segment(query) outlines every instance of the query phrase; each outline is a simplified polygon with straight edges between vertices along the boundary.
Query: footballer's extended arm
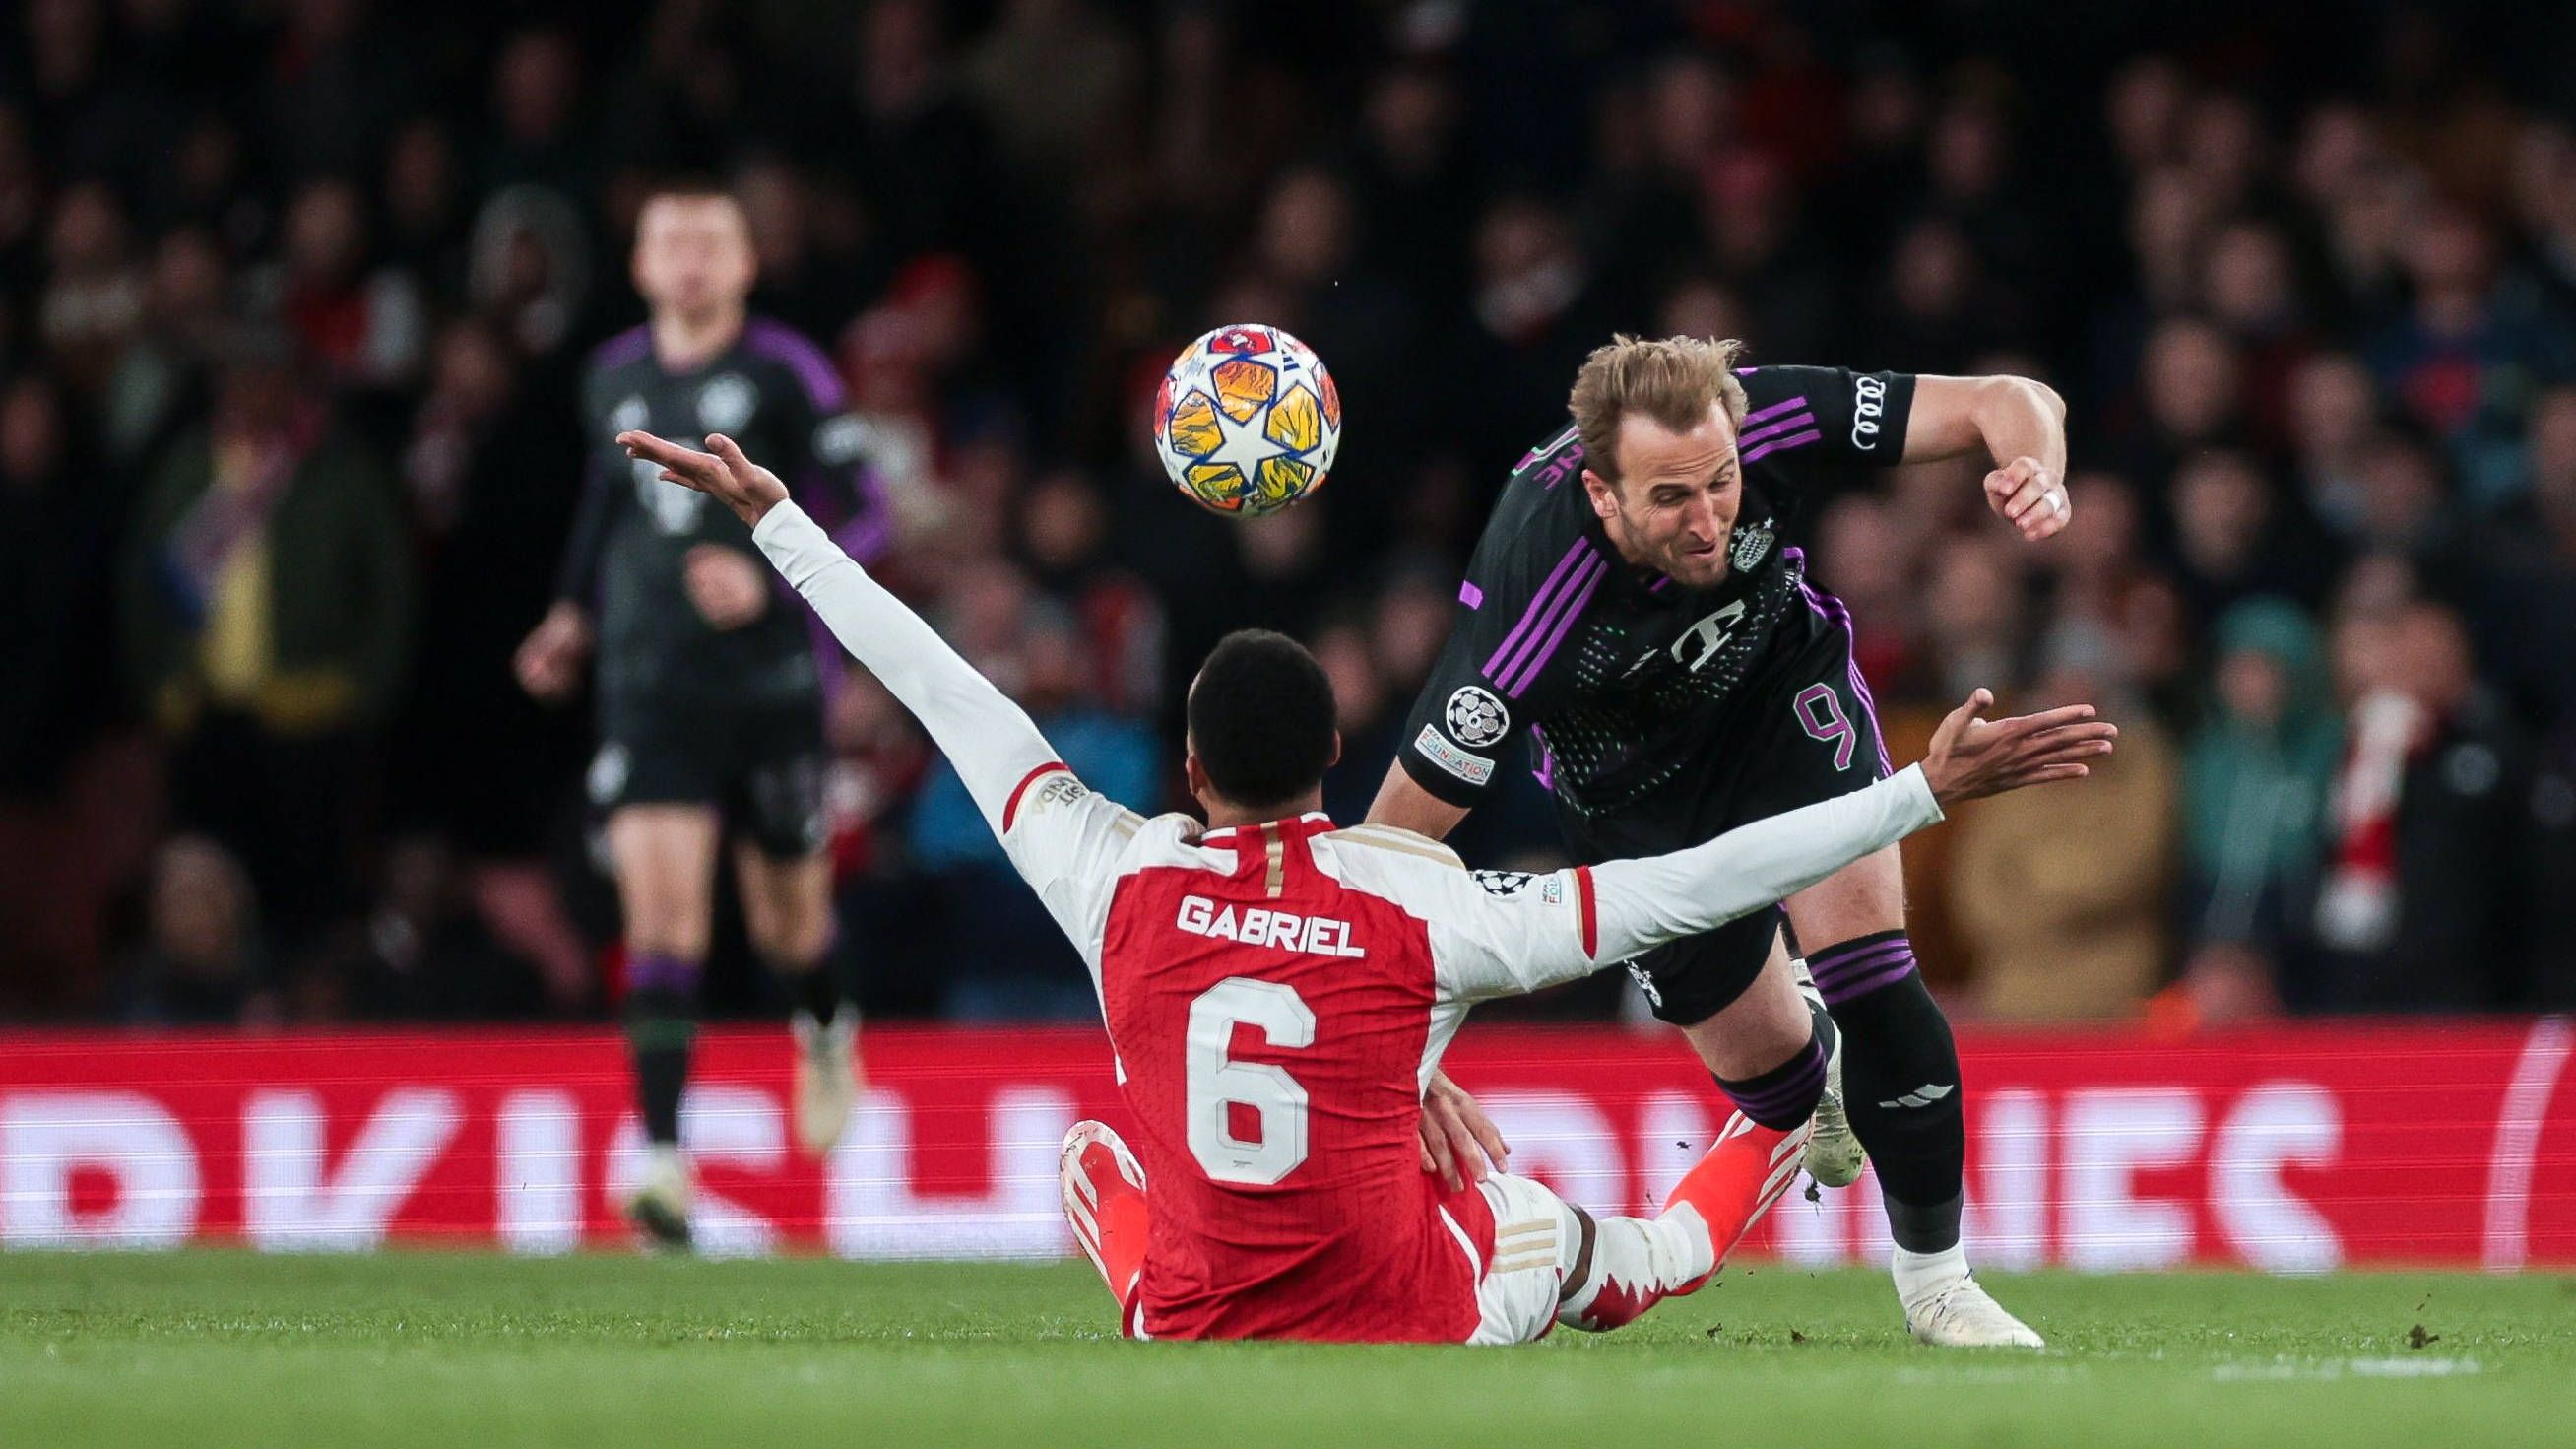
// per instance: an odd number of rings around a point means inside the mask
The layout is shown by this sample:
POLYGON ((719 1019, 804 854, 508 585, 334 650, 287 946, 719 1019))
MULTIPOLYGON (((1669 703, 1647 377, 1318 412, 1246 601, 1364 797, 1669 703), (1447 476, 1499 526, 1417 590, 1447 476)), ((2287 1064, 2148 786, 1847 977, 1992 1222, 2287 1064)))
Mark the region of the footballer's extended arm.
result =
POLYGON ((1992 696, 1980 689, 1944 721, 1923 761, 1865 788, 1745 825, 1684 850, 1572 869, 1567 889, 1496 896, 1467 891, 1439 923, 1449 930, 1443 989, 1463 1000, 1517 994, 1573 980, 1668 942, 1706 932, 1793 894, 1941 819, 1946 804, 2088 775, 2090 762, 2112 751, 2118 730, 2087 706, 2069 706, 2032 716, 1990 721, 1981 718, 1992 696), (1574 931, 1539 919, 1547 913, 1565 917, 1570 903, 1574 931))

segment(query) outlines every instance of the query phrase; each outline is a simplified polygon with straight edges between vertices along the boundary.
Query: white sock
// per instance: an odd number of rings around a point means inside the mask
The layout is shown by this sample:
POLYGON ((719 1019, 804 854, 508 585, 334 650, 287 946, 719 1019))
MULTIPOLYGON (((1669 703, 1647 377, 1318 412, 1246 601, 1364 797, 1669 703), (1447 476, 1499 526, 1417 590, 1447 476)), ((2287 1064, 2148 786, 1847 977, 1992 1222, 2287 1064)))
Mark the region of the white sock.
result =
POLYGON ((1716 1264, 1711 1235, 1696 1209, 1683 1205, 1656 1219, 1616 1216, 1597 1219, 1589 1278, 1562 1301, 1557 1316, 1559 1324, 1588 1332, 1622 1326, 1683 1284, 1709 1274, 1716 1264), (1613 1296, 1610 1304, 1601 1303, 1605 1292, 1613 1296))
POLYGON ((1966 1276, 1971 1272, 1962 1244, 1955 1244, 1948 1249, 1934 1253, 1916 1253, 1900 1248, 1894 1250, 1891 1262, 1891 1270, 1900 1299, 1909 1302, 1920 1292, 1966 1276))

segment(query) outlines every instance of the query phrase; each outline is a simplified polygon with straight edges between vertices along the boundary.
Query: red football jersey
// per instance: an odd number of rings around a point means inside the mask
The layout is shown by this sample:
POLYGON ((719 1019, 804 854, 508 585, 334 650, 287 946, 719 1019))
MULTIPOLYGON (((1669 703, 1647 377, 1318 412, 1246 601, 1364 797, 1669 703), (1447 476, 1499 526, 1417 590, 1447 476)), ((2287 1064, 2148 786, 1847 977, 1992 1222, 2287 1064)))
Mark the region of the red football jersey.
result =
POLYGON ((1439 994, 1428 925, 1391 901, 1350 886, 1319 868, 1314 841, 1333 827, 1320 815, 1206 834, 1194 860, 1147 864, 1122 878, 1110 902, 1100 960, 1104 1011, 1137 1129, 1130 1139, 1151 1185, 1151 1243, 1140 1288, 1145 1332, 1154 1337, 1462 1341, 1476 1328, 1477 1238, 1491 1236, 1480 1194, 1461 1194, 1444 1218, 1442 1184, 1420 1167, 1420 1087, 1439 994))

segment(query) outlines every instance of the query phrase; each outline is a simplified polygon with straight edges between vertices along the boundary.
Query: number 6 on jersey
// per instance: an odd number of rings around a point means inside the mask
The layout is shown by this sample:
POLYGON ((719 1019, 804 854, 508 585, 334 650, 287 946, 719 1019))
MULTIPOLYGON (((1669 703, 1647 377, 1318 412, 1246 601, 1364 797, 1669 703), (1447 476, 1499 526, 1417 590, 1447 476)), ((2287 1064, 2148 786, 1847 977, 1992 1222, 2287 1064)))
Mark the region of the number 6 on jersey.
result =
POLYGON ((1230 976, 1196 998, 1188 1012, 1186 1062, 1187 1130, 1190 1150, 1212 1181, 1274 1186, 1307 1159, 1309 1094, 1282 1066, 1228 1059, 1236 1026, 1251 1025, 1275 1048, 1302 1049, 1313 1045, 1317 1018, 1296 991, 1284 984, 1230 976), (1257 1118, 1258 1140, 1247 1140, 1234 1134, 1231 1109, 1236 1103, 1251 1109, 1257 1118))

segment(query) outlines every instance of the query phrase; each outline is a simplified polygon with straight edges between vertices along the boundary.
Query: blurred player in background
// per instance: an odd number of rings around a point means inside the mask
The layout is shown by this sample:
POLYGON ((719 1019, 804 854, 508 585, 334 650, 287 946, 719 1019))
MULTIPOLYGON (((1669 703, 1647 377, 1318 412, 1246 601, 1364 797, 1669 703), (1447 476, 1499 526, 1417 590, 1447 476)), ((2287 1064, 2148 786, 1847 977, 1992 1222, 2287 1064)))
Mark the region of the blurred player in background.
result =
POLYGON ((606 821, 629 953, 626 1010, 649 1166, 628 1211, 655 1241, 686 1245, 692 1178, 679 1144, 679 1118, 710 935, 715 873, 728 826, 749 944, 794 998, 795 1126, 801 1148, 819 1157, 839 1139, 856 1099, 855 1011, 831 967, 833 933, 822 794, 827 758, 816 645, 803 611, 785 607, 744 526, 729 511, 629 460, 614 438, 630 428, 733 432, 780 459, 817 510, 851 523, 844 536, 865 556, 883 524, 857 465, 860 430, 829 360, 801 335, 745 311, 757 267, 744 211, 730 195, 710 187, 669 187, 650 197, 639 211, 631 271, 651 321, 600 346, 584 375, 582 405, 593 458, 553 606, 516 658, 523 685, 545 701, 568 698, 595 652, 601 742, 587 784, 606 821))
POLYGON ((2116 733, 2082 705, 2019 721, 1980 722, 1984 690, 1945 721, 1923 765, 1674 854, 1533 875, 1466 871, 1445 847, 1385 826, 1338 830, 1320 810, 1322 778, 1340 750, 1332 687, 1314 657, 1284 635, 1233 633, 1209 655, 1190 691, 1188 782, 1209 816, 1144 818, 1085 789, 1022 711, 859 567, 726 437, 710 436, 711 456, 632 432, 623 440, 640 460, 723 500, 834 633, 927 727, 1026 879, 1092 971, 1141 1152, 1095 1121, 1068 1134, 1060 1171, 1068 1217, 1119 1301, 1125 1331, 1146 1337, 1528 1342, 1558 1324, 1607 1330, 1701 1284, 1795 1175, 1809 1124, 1770 1128, 1738 1112, 1655 1218, 1594 1218, 1534 1181, 1499 1174, 1453 1188, 1420 1166, 1420 1091, 1473 1002, 1568 981, 1771 904, 1941 818, 1943 803, 2083 774, 2116 733))
MULTIPOLYGON (((1571 391, 1572 422, 1526 454, 1500 499, 1462 585, 1453 633, 1404 727, 1404 743, 1369 817, 1440 839, 1489 792, 1509 746, 1529 736, 1574 857, 1587 862, 1680 849, 1781 812, 1869 788, 1890 770, 1843 604, 1807 583, 1802 553, 1779 542, 1779 520, 1833 468, 1989 455, 1986 502, 2031 542, 2066 525, 2064 406, 2050 389, 2018 377, 1951 378, 1799 367, 1734 368, 1738 342, 1621 337, 1590 355, 1571 391)), ((1779 930, 1783 909, 1763 909, 1643 953, 1630 967, 1658 1017, 1681 1027, 1737 1108, 1771 1126, 1818 1120, 1807 1164, 1826 1186, 1844 1186, 1874 1159, 1896 1247, 1892 1267, 1910 1330, 1925 1342, 1958 1346, 2042 1346, 1972 1278, 1960 1241, 1965 1134, 1958 1058, 1946 1020, 1918 974, 1905 927, 1900 859, 1893 843, 1783 902, 1821 1002, 1804 1004, 1779 930)), ((1434 1112, 1454 1091, 1435 1081, 1434 1112)))

